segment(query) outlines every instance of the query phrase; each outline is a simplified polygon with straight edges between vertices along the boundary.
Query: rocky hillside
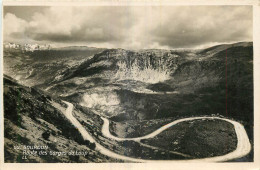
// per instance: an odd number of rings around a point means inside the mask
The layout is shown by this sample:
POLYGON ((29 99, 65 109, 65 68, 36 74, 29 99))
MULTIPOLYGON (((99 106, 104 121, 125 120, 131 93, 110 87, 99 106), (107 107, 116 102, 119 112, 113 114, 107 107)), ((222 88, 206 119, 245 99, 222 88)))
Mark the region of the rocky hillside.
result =
POLYGON ((41 50, 30 52, 32 51, 24 51, 17 49, 4 49, 4 73, 9 76, 17 80, 18 82, 27 86, 32 86, 43 85, 47 86, 52 80, 59 79, 60 73, 68 68, 78 65, 97 53, 104 50, 104 49, 84 47, 68 47, 66 48, 60 48, 49 50, 41 50))
POLYGON ((66 106, 59 99, 53 99, 49 96, 42 93, 41 91, 21 85, 11 78, 5 75, 4 80, 4 137, 5 144, 4 147, 5 162, 15 162, 19 163, 26 162, 42 162, 40 163, 49 162, 84 162, 115 161, 93 150, 94 148, 86 144, 86 141, 84 141, 78 131, 65 117, 53 104, 59 105, 65 112, 66 106), (34 151, 46 151, 49 155, 43 155, 35 154, 27 155, 27 153, 31 153, 34 151), (68 155, 70 151, 85 153, 85 155, 68 155), (45 147, 40 149, 30 148, 35 146, 45 147), (23 146, 29 147, 24 150, 23 146), (62 155, 65 151, 67 155, 62 155))
MULTIPOLYGON (((105 89, 111 89, 121 102, 121 104, 126 103, 125 108, 136 106, 136 102, 140 103, 145 106, 149 105, 150 107, 143 109, 142 112, 149 112, 149 118, 154 118, 198 112, 201 114, 214 114, 218 113, 233 117, 247 119, 245 113, 252 116, 253 110, 253 48, 252 43, 238 43, 230 45, 221 45, 198 51, 155 50, 130 51, 119 49, 106 50, 97 54, 92 58, 76 66, 67 69, 60 74, 60 79, 53 81, 48 91, 57 95, 68 96, 76 102, 80 102, 83 96, 86 91, 97 91, 98 87, 105 89), (226 91, 228 100, 228 111, 226 114, 226 91), (152 92, 164 93, 169 95, 158 95, 152 94, 152 92), (175 95, 168 94, 167 92, 174 92, 175 95)), ((130 119, 124 114, 125 118, 130 119)))

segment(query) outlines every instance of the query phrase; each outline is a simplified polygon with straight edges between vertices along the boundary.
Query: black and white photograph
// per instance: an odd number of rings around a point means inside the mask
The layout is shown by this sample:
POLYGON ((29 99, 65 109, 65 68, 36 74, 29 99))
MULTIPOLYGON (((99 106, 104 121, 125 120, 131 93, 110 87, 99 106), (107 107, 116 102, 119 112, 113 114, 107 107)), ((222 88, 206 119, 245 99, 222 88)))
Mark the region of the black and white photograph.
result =
POLYGON ((3 101, 4 163, 173 163, 208 162, 221 163, 254 162, 254 76, 253 5, 146 5, 64 6, 60 5, 51 6, 11 5, 3 6, 2 48, 3 52, 3 101))

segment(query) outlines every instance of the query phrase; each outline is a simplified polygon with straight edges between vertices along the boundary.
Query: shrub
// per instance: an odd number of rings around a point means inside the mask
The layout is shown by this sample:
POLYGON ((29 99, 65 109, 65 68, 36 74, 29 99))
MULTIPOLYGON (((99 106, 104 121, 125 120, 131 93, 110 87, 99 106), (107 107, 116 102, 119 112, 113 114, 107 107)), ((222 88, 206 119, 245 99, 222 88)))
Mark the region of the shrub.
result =
POLYGON ((49 140, 50 134, 50 132, 48 131, 46 131, 42 133, 42 137, 46 140, 49 140))
POLYGON ((90 143, 89 148, 93 150, 96 148, 96 144, 94 143, 90 143))
POLYGON ((85 140, 84 143, 85 145, 89 147, 90 143, 90 141, 89 140, 85 140))

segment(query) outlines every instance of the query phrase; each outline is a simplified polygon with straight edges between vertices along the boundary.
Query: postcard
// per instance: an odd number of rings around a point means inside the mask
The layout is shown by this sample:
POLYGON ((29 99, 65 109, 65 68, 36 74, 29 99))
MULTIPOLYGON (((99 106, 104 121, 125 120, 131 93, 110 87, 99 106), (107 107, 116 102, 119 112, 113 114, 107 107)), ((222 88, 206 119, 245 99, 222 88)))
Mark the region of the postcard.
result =
POLYGON ((259 169, 259 110, 258 106, 259 90, 259 47, 260 42, 259 29, 260 6, 258 1, 230 1, 224 2, 186 1, 135 1, 93 1, 89 2, 77 1, 58 2, 20 1, 4 1, 2 10, 2 92, 2 136, 1 165, 3 169, 33 168, 37 169, 66 168, 73 167, 95 169, 159 169, 191 168, 204 169, 214 168, 223 169, 259 169))

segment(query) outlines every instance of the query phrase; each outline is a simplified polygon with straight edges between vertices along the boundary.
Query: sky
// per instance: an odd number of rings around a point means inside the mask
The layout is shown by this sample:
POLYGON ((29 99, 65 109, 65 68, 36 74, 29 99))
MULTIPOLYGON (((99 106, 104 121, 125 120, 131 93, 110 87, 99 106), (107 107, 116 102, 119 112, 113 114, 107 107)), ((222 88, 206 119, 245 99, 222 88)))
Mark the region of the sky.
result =
POLYGON ((61 46, 84 45, 94 47, 136 49, 161 48, 167 49, 184 48, 196 48, 213 45, 214 44, 229 43, 241 41, 252 41, 253 22, 251 6, 91 6, 64 7, 54 6, 49 7, 31 6, 4 6, 4 20, 3 33, 5 42, 27 43, 50 44, 61 46))

